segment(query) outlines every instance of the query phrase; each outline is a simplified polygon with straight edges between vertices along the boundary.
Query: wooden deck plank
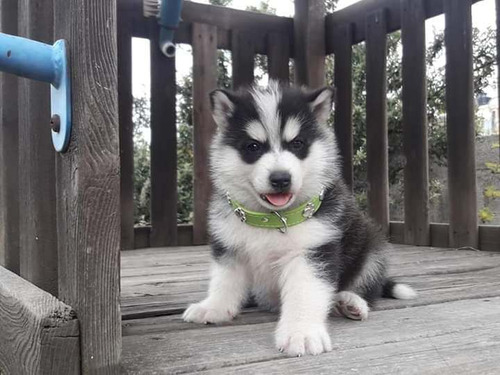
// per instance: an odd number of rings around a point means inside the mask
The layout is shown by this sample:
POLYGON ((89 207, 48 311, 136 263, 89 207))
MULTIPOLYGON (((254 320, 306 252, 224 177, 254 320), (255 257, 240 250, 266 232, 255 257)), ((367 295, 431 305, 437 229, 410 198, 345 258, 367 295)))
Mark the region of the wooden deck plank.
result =
POLYGON ((157 332, 124 336, 122 362, 125 373, 141 373, 160 372, 183 373, 204 370, 212 370, 224 368, 224 372, 281 372, 293 369, 294 372, 337 373, 344 371, 374 371, 384 373, 429 370, 453 373, 460 371, 473 371, 492 372, 498 367, 498 360, 494 354, 500 347, 497 339, 500 328, 497 311, 500 307, 500 298, 478 300, 465 300, 448 303, 396 310, 391 312, 375 311, 367 322, 355 322, 340 318, 331 318, 329 327, 334 343, 334 351, 317 357, 285 358, 274 347, 273 334, 275 323, 259 323, 250 325, 212 326, 169 332, 157 332))
MULTIPOLYGON (((208 283, 210 256, 208 246, 199 247, 147 249, 122 254, 122 291, 121 298, 123 319, 152 316, 178 314, 190 303, 196 302, 205 297, 208 283)), ((500 296, 500 280, 498 276, 500 269, 500 254, 480 251, 415 247, 404 245, 395 245, 389 252, 390 274, 399 280, 411 284, 421 293, 418 299, 411 301, 382 300, 376 308, 384 310, 438 303, 454 300, 500 296)))

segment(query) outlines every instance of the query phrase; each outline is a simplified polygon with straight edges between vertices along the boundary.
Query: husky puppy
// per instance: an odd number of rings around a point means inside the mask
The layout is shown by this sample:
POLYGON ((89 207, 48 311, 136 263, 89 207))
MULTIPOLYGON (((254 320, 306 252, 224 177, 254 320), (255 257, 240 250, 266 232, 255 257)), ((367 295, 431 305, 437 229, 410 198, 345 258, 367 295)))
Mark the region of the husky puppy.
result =
POLYGON ((211 149, 211 168, 214 190, 210 204, 209 217, 213 263, 208 295, 206 299, 189 307, 184 314, 184 321, 200 323, 217 323, 232 320, 250 295, 260 306, 281 313, 275 336, 277 349, 291 356, 314 355, 333 350, 326 323, 330 311, 358 321, 367 318, 370 304, 382 296, 406 299, 415 297, 415 292, 409 287, 387 279, 384 252, 388 244, 378 228, 360 212, 341 177, 340 160, 333 131, 327 124, 334 98, 334 89, 325 88, 310 92, 272 82, 265 88, 256 87, 236 92, 217 90, 211 94, 213 116, 218 127, 211 149), (250 220, 251 216, 262 219, 262 225, 250 220), (266 227, 277 220, 283 225, 266 227))

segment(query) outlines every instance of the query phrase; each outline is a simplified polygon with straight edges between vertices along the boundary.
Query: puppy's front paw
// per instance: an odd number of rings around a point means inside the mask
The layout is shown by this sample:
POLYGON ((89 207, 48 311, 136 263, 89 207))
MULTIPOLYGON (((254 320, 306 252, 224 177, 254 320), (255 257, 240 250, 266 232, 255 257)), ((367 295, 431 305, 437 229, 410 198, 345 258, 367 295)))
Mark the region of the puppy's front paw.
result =
POLYGON ((332 350, 332 346, 330 337, 324 324, 302 324, 298 325, 279 324, 276 334, 276 345, 279 350, 289 356, 301 356, 305 354, 316 355, 320 354, 324 352, 328 352, 332 350))
POLYGON ((183 319, 187 322, 202 323, 206 324, 211 323, 219 323, 232 320, 238 312, 223 306, 219 306, 215 303, 211 303, 205 300, 199 303, 193 304, 188 307, 185 311, 183 315, 183 319))

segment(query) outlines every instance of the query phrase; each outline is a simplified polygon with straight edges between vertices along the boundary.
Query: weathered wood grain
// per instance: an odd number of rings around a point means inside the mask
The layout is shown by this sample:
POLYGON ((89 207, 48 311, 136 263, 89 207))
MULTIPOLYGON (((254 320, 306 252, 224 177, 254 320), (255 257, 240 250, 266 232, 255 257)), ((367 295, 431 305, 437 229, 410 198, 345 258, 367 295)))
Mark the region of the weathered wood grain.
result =
POLYGON ((121 337, 119 301, 120 213, 120 168, 118 110, 116 10, 116 1, 84 0, 55 0, 55 38, 65 38, 69 42, 71 67, 73 124, 71 141, 67 152, 57 156, 57 185, 59 252, 59 298, 75 309, 79 320, 81 336, 81 369, 83 373, 115 374, 119 372, 121 337))
POLYGON ((475 153, 474 93, 473 80, 471 0, 458 1, 450 0, 444 0, 444 4, 446 27, 445 33, 446 53, 446 97, 448 161, 448 181, 450 216, 450 246, 454 247, 467 246, 478 247, 477 191, 475 153))
POLYGON ((249 86, 253 84, 254 78, 254 62, 255 56, 253 42, 251 36, 248 32, 242 32, 234 30, 232 32, 231 46, 232 56, 232 75, 233 89, 237 89, 243 86, 249 86))
POLYGON ((286 34, 273 32, 268 34, 268 44, 267 48, 268 64, 268 72, 271 79, 279 80, 279 81, 288 85, 290 81, 289 74, 290 45, 289 38, 286 34))
POLYGON ((152 32, 151 47, 151 158, 151 215, 152 229, 150 235, 150 246, 154 247, 165 246, 172 246, 177 244, 177 139, 176 116, 176 88, 175 57, 171 58, 165 57, 159 47, 159 39, 158 26, 155 21, 151 28, 157 32, 152 32))
POLYGON ((312 88, 316 88, 324 86, 325 82, 325 47, 326 43, 325 30, 325 6, 323 0, 296 0, 294 3, 295 7, 294 26, 294 43, 295 75, 295 83, 299 85, 306 85, 312 88))
POLYGON ((122 7, 118 7, 118 23, 117 27, 118 49, 118 94, 119 116, 120 161, 120 176, 121 250, 134 249, 134 150, 133 131, 134 126, 132 117, 133 107, 132 82, 132 40, 131 25, 128 21, 122 7))
MULTIPOLYGON (((124 253, 122 257, 122 311, 124 319, 163 315, 179 314, 189 304, 200 300, 206 296, 209 275, 210 251, 207 246, 199 247, 148 249, 124 253)), ((497 276, 500 269, 500 255, 496 253, 466 250, 413 247, 405 245, 393 245, 388 254, 389 264, 389 274, 399 280, 413 285, 421 294, 419 298, 413 301, 385 300, 377 305, 377 309, 394 309, 461 299, 479 298, 499 295, 500 283, 497 276)))
MULTIPOLYGON (((500 227, 493 225, 479 225, 479 242, 478 249, 489 251, 500 251, 500 227)), ((434 247, 449 247, 449 224, 443 223, 430 223, 430 244, 434 247)), ((404 227, 403 222, 390 222, 391 232, 391 242, 400 244, 404 243, 403 231, 404 227)))
POLYGON ((426 67, 425 14, 425 5, 424 0, 403 0, 401 7, 401 17, 403 52, 402 62, 403 78, 403 87, 402 91, 403 103, 403 147, 405 160, 404 173, 404 235, 405 243, 425 246, 430 244, 429 205, 429 176, 427 130, 427 100, 426 67))
MULTIPOLYGON (((58 294, 57 243, 56 216, 55 153, 52 142, 50 127, 50 88, 49 84, 26 79, 19 79, 19 145, 22 150, 19 154, 19 197, 20 207, 19 212, 20 228, 20 275, 34 284, 54 295, 58 294)), ((23 0, 18 2, 19 20, 19 35, 25 37, 51 44, 53 43, 53 19, 52 0, 23 0)))
POLYGON ((386 49, 387 41, 386 14, 382 9, 368 15, 366 19, 367 38, 366 43, 366 138, 368 193, 368 207, 369 215, 381 226, 384 233, 388 233, 389 225, 389 212, 388 155, 388 138, 386 86, 387 82, 386 73, 386 49))
POLYGON ((354 370, 368 372, 380 368, 382 373, 387 373, 415 369, 421 372, 425 370, 445 370, 451 368, 450 374, 463 366, 471 373, 476 369, 493 371, 499 359, 492 360, 493 353, 500 347, 496 338, 500 329, 496 311, 500 306, 500 298, 484 300, 464 301, 383 312, 373 312, 367 322, 355 322, 340 318, 332 318, 329 323, 329 330, 334 342, 334 351, 317 357, 286 358, 275 349, 273 338, 275 323, 267 323, 218 327, 214 326, 198 328, 195 324, 191 330, 182 330, 164 333, 158 332, 124 337, 124 351, 123 362, 125 371, 152 371, 187 372, 203 370, 224 371, 234 373, 239 369, 231 366, 250 364, 246 367, 248 372, 299 372, 328 373, 341 373, 354 370), (469 348, 473 354, 464 349, 469 348))
POLYGON ((74 312, 71 308, 29 282, 12 273, 4 268, 0 267, 0 373, 13 374, 80 374, 79 357, 80 357, 79 334, 79 326, 74 312))
MULTIPOLYGON (((353 184, 353 150, 352 95, 353 86, 352 77, 352 29, 350 25, 343 25, 342 30, 337 33, 339 40, 339 47, 336 51, 334 69, 334 77, 336 92, 335 117, 334 127, 340 154, 342 158, 342 174, 345 182, 352 190, 353 184)), ((332 35, 327 36, 332 38, 332 35)))
POLYGON ((207 212, 211 191, 211 185, 208 162, 209 156, 209 148, 216 126, 212 118, 209 97, 209 93, 217 87, 217 35, 215 26, 194 23, 193 28, 193 97, 194 155, 194 207, 193 230, 193 244, 200 244, 207 243, 207 212))
MULTIPOLYGON (((16 76, 0 73, 0 264, 18 274, 20 270, 19 247, 19 145, 18 116, 18 80, 16 76)), ((1 32, 14 35, 18 34, 17 24, 18 14, 18 5, 16 1, 6 0, 0 0, 0 28, 1 32)))
MULTIPOLYGON (((358 2, 337 11, 332 14, 327 15, 326 20, 326 29, 328 34, 335 30, 337 26, 350 23, 353 25, 354 32, 353 37, 353 43, 358 43, 366 39, 367 35, 365 27, 365 19, 368 14, 374 11, 384 9, 387 13, 388 22, 387 27, 389 33, 401 29, 401 0, 363 0, 362 2, 358 2)), ((425 18, 428 19, 444 13, 443 0, 425 0, 425 18)), ((335 52, 337 40, 335 36, 327 39, 327 53, 335 52)), ((481 0, 472 0, 473 4, 481 0)))

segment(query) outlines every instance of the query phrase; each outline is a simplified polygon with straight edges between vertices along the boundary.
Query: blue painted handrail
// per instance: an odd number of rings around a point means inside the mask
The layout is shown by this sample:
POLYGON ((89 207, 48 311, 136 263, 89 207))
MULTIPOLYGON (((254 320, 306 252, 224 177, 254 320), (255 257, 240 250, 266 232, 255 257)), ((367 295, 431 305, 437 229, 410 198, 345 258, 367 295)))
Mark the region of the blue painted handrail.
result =
POLYGON ((173 57, 175 54, 175 44, 173 43, 174 35, 174 30, 178 29, 182 5, 182 0, 162 0, 161 2, 159 23, 161 27, 159 40, 160 48, 166 57, 173 57))
POLYGON ((16 36, 0 33, 0 70, 23 77, 51 84, 51 110, 52 138, 55 149, 60 152, 64 152, 68 148, 71 130, 71 92, 69 67, 66 50, 66 44, 64 40, 59 40, 53 45, 46 44, 16 36))

